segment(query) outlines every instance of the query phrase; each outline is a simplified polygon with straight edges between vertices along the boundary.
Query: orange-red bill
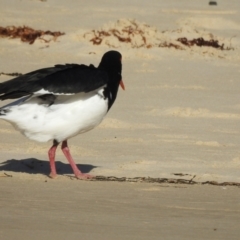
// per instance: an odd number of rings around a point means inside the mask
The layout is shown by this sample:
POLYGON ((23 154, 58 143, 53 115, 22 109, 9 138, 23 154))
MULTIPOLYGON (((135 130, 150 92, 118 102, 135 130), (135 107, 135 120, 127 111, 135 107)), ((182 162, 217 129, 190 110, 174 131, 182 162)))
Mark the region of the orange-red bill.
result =
POLYGON ((124 91, 125 89, 125 87, 123 81, 121 79, 120 83, 120 87, 121 86, 124 91))

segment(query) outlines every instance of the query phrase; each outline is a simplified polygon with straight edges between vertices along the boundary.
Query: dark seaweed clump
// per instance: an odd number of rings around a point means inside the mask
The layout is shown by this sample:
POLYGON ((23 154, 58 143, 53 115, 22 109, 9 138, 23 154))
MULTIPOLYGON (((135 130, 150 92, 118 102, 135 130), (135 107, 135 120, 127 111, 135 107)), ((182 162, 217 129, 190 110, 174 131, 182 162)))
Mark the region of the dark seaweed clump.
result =
POLYGON ((36 30, 30 27, 26 26, 21 27, 21 26, 18 27, 14 26, 0 27, 0 37, 8 37, 13 39, 18 38, 22 39, 21 40, 21 41, 26 42, 30 44, 32 44, 34 43, 36 39, 40 39, 44 41, 45 42, 55 41, 57 38, 58 37, 65 34, 65 33, 59 31, 53 32, 48 30, 46 31, 40 30, 36 30), (52 39, 48 40, 47 40, 42 37, 46 35, 48 35, 52 36, 52 39))
POLYGON ((218 41, 219 40, 209 39, 211 40, 206 40, 203 38, 197 38, 190 40, 189 40, 185 37, 181 37, 183 38, 179 38, 176 40, 189 47, 190 47, 195 45, 201 47, 205 46, 210 47, 211 47, 222 50, 230 50, 233 48, 227 47, 225 49, 224 44, 222 44, 220 45, 218 41))

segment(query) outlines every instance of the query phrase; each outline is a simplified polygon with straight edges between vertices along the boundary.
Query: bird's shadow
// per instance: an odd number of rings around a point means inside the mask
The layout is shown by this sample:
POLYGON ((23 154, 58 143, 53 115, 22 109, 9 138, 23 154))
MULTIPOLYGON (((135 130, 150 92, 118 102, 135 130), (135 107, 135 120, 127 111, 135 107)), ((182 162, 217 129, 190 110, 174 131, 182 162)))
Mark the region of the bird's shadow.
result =
MULTIPOLYGON (((0 164, 0 171, 4 171, 21 172, 32 174, 40 174, 49 175, 50 171, 49 161, 36 159, 37 158, 29 158, 25 159, 19 159, 21 160, 11 159, 6 161, 0 164)), ((73 174, 73 172, 71 166, 67 163, 63 163, 59 161, 55 161, 57 173, 61 175, 64 174, 73 174)), ((86 164, 77 164, 78 167, 82 173, 88 173, 93 169, 97 167, 92 165, 86 164)))

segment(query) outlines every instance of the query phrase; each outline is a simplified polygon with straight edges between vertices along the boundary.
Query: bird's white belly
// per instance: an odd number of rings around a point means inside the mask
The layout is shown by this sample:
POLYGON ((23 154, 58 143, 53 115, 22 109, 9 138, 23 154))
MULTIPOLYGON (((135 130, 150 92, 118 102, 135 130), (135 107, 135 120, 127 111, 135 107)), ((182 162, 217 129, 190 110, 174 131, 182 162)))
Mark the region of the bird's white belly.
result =
POLYGON ((20 105, 14 106, 11 107, 11 111, 2 119, 4 119, 12 123, 16 129, 20 130, 20 132, 30 139, 41 142, 45 142, 54 139, 60 142, 81 133, 89 131, 99 124, 100 124, 107 112, 108 108, 108 100, 103 98, 102 89, 101 90, 88 93, 80 93, 75 95, 65 96, 59 96, 55 103, 50 106, 38 103, 40 99, 34 98, 20 105))

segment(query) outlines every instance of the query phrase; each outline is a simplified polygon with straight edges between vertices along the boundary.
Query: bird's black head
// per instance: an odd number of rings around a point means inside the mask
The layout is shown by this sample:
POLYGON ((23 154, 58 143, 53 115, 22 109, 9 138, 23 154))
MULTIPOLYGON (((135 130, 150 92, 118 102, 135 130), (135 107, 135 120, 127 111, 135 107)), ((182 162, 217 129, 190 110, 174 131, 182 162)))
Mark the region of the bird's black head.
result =
POLYGON ((108 76, 108 82, 106 88, 105 86, 104 94, 108 99, 108 110, 110 109, 116 98, 119 86, 120 85, 124 90, 125 88, 122 79, 121 73, 122 69, 122 61, 121 63, 122 58, 121 54, 119 52, 115 51, 111 50, 113 51, 109 51, 104 54, 98 67, 98 68, 107 72, 108 76))
POLYGON ((121 61, 122 57, 120 53, 117 51, 112 50, 107 52, 103 55, 103 56, 99 65, 98 68, 101 69, 112 72, 113 71, 119 73, 121 75, 122 68, 122 64, 121 61))

